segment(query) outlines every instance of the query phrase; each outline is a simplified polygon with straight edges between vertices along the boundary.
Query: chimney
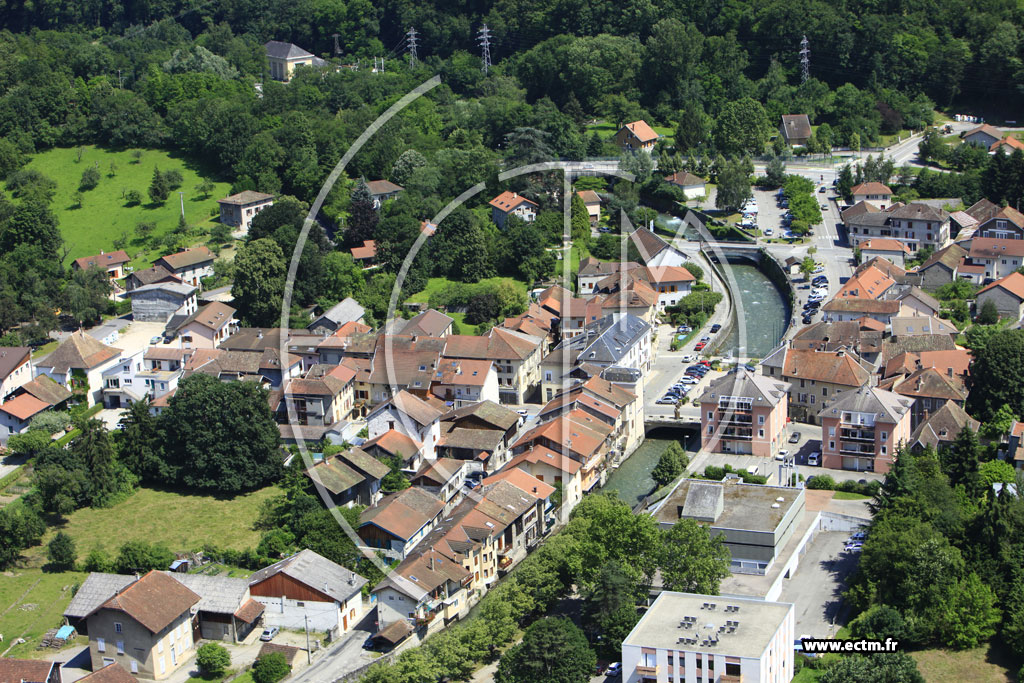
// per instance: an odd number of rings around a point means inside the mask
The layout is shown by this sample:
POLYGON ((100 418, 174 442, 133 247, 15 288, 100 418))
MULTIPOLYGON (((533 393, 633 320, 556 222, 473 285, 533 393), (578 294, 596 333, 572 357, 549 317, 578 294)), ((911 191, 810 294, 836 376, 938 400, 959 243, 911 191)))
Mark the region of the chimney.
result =
POLYGON ((954 375, 954 371, 952 367, 948 367, 947 369, 947 373, 948 377, 952 378, 954 375))
POLYGON ((518 198, 518 196, 517 192, 513 192, 513 198, 516 199, 518 198))

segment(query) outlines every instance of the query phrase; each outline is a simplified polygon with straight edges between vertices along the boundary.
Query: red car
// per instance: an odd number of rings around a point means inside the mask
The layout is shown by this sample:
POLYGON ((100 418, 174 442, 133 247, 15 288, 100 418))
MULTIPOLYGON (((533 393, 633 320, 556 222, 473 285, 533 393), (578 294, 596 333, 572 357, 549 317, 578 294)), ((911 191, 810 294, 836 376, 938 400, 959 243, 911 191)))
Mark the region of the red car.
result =
POLYGON ((698 364, 703 365, 709 367, 711 366, 711 362, 707 360, 703 360, 698 362, 698 364))
POLYGON ((706 346, 706 342, 699 342, 694 347, 696 351, 701 351, 706 346))

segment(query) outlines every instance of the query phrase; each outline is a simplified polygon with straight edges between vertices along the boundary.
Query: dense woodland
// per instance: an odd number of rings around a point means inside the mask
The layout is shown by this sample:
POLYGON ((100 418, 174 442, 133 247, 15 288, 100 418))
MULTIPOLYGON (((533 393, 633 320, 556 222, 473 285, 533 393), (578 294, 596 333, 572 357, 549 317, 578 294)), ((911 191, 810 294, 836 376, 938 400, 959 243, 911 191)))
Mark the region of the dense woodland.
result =
MULTIPOLYGON (((727 185, 750 167, 740 156, 765 154, 781 113, 807 113, 818 127, 808 150, 878 145, 883 135, 930 124, 936 104, 996 116, 979 105, 1017 110, 1023 101, 1021 10, 1008 1, 969 8, 959 1, 932 5, 810 2, 734 3, 715 8, 701 3, 573 4, 498 3, 492 7, 312 0, 283 7, 266 3, 7 3, 0 23, 0 171, 9 192, 0 201, 0 327, 8 344, 37 339, 59 323, 52 313, 59 308, 81 323, 98 319, 105 311, 101 282, 73 282, 52 208, 52 183, 23 167, 35 151, 91 143, 119 148, 161 147, 185 153, 205 170, 231 182, 234 190, 255 189, 295 198, 290 209, 274 213, 239 254, 238 265, 263 263, 260 273, 237 268, 241 317, 250 324, 267 324, 279 316, 278 300, 262 297, 280 282, 305 212, 329 171, 361 131, 397 98, 437 72, 444 83, 398 115, 362 149, 330 195, 303 259, 294 305, 304 307, 354 294, 379 321, 401 264, 418 234, 419 224, 468 187, 484 180, 489 186, 450 218, 413 264, 401 289, 413 294, 433 275, 467 282, 502 274, 530 283, 551 273, 555 261, 545 247, 561 244, 559 207, 547 191, 558 186, 551 178, 530 175, 507 185, 541 201, 539 223, 500 231, 489 221, 485 203, 498 190, 497 169, 544 159, 617 155, 615 148, 584 125, 597 118, 613 125, 640 118, 671 129, 656 152, 661 170, 689 167, 727 185), (287 40, 360 70, 302 70, 289 85, 268 81, 262 43, 269 39, 287 40), (368 208, 357 179, 387 178, 404 186, 407 192, 378 215, 368 208), (374 237, 383 267, 362 278, 344 253, 333 253, 374 237), (493 68, 483 73, 474 33, 484 21, 492 29, 493 68), (402 36, 410 25, 420 30, 419 63, 410 68, 402 36), (800 38, 806 34, 812 54, 809 80, 801 81, 798 59, 800 38), (368 59, 389 56, 386 73, 371 73, 368 59)), ((1018 201, 1021 186, 986 182, 985 159, 964 160, 963 173, 897 177, 907 194, 1018 201)), ((629 160, 646 187, 617 187, 609 206, 637 216, 641 204, 676 199, 643 161, 629 160)), ((483 324, 523 307, 494 293, 492 304, 473 316, 483 324)), ((167 201, 158 187, 151 201, 167 201)))

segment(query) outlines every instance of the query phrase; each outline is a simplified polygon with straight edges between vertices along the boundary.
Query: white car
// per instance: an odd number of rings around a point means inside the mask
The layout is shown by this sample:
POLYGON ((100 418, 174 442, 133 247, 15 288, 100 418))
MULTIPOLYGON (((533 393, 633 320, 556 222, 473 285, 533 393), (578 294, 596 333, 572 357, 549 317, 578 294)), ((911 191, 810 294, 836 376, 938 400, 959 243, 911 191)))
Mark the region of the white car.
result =
POLYGON ((609 665, 605 672, 608 677, 619 676, 622 672, 622 666, 620 662, 616 662, 609 665))
POLYGON ((764 229, 763 233, 767 236, 772 236, 773 234, 773 229, 769 227, 764 229))
POLYGON ((789 454, 789 450, 783 449, 776 454, 775 459, 780 461, 784 461, 789 454))
POLYGON ((813 452, 808 455, 807 462, 808 466, 818 466, 820 463, 820 452, 813 452))
POLYGON ((824 272, 825 269, 823 265, 818 265, 812 272, 812 274, 818 274, 824 272))
POLYGON ((686 354, 681 357, 681 362, 686 363, 694 362, 695 358, 693 355, 690 354, 686 354))
POLYGON ((695 377, 691 376, 686 376, 679 381, 685 384, 690 384, 695 385, 700 382, 700 378, 695 377))

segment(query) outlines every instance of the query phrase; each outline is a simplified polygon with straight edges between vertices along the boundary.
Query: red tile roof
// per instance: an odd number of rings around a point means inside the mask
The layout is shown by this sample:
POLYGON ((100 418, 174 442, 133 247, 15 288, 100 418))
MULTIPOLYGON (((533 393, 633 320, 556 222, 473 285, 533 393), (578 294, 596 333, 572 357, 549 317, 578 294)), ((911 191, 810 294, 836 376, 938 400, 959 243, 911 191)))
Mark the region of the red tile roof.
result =
POLYGON ((75 259, 74 265, 80 269, 85 270, 93 266, 105 269, 105 268, 129 262, 131 259, 124 250, 117 251, 75 259))
POLYGON ((837 298, 847 297, 877 299, 887 290, 895 284, 895 280, 891 278, 877 268, 870 266, 859 273, 846 282, 837 294, 837 298))
POLYGON ((991 144, 988 151, 993 152, 998 152, 1002 147, 1010 148, 1006 151, 1011 154, 1013 150, 1024 150, 1024 143, 1017 139, 1009 136, 1007 136, 991 144))
POLYGON ((585 205, 596 204, 600 204, 601 200, 598 194, 592 190, 586 190, 582 191, 577 191, 577 195, 582 199, 585 205))
POLYGON ((860 248, 862 252, 867 251, 889 251, 902 252, 906 254, 912 253, 907 245, 899 240, 882 238, 875 238, 861 244, 860 248))
POLYGON ((966 138, 978 132, 982 132, 991 136, 997 139, 1003 138, 1003 133, 997 128, 989 124, 983 124, 970 130, 961 133, 961 138, 966 138))
POLYGON ((535 208, 539 207, 536 203, 514 192, 505 191, 490 201, 489 204, 493 207, 507 213, 512 211, 522 204, 527 203, 535 208))
POLYGON ((376 242, 373 240, 367 240, 363 242, 362 246, 354 247, 350 250, 353 258, 357 260, 372 259, 376 257, 376 242))
POLYGON ((39 413, 49 408, 49 404, 42 401, 29 394, 25 393, 6 400, 3 404, 0 404, 0 411, 11 415, 20 420, 26 420, 39 413))
POLYGON ((879 182, 867 182, 854 186, 851 191, 851 195, 861 195, 865 194, 870 195, 892 195, 891 189, 885 185, 879 182))
POLYGON ((1014 272, 990 284, 979 291, 978 295, 998 287, 1012 294, 1020 300, 1024 300, 1024 274, 1014 272))
POLYGON ((26 660, 3 657, 0 660, 0 683, 46 683, 54 666, 60 666, 54 662, 42 660, 26 660))
POLYGON ((136 683, 136 678, 119 664, 114 662, 80 679, 78 679, 79 683, 136 683))
POLYGON ((517 467, 524 463, 538 464, 542 463, 572 475, 579 471, 582 465, 579 461, 566 457, 551 449, 540 445, 535 445, 516 456, 509 462, 508 467, 517 467))
POLYGON ((974 237, 971 242, 969 254, 972 259, 989 259, 1002 258, 1008 256, 1024 257, 1024 240, 974 237))
POLYGON ((660 136, 643 120, 639 120, 626 124, 622 127, 627 129, 642 143, 655 140, 660 136))
POLYGON ((104 603, 101 608, 122 611, 154 634, 158 633, 182 615, 187 613, 191 607, 200 601, 201 597, 173 578, 161 572, 153 570, 129 585, 104 603))
POLYGON ((525 471, 514 467, 504 469, 484 479, 482 483, 484 486, 502 481, 506 481, 523 491, 541 499, 546 499, 554 493, 555 488, 531 475, 525 471))

